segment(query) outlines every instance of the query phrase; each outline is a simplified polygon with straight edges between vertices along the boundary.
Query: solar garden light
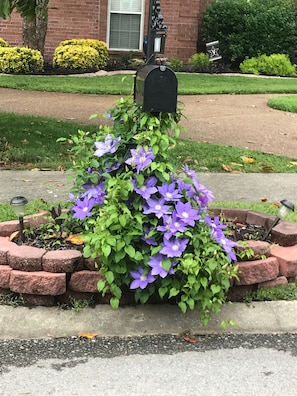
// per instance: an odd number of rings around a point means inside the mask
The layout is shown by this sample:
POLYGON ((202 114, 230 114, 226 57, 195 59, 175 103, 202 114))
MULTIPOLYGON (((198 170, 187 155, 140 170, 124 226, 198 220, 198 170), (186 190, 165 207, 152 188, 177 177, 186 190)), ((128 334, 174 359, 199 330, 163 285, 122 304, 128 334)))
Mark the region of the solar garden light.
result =
POLYGON ((17 216, 19 220, 20 236, 20 237, 23 243, 24 241, 23 232, 24 228, 24 224, 23 220, 25 212, 25 207, 28 202, 28 201, 25 197, 21 196, 17 196, 13 198, 12 198, 10 202, 10 204, 13 208, 15 213, 17 216))
POLYGON ((280 220, 284 220, 291 211, 294 211, 295 208, 293 203, 285 199, 281 201, 280 200, 281 205, 278 211, 278 212, 277 216, 272 224, 265 234, 262 240, 265 241, 271 232, 274 227, 278 224, 280 220))

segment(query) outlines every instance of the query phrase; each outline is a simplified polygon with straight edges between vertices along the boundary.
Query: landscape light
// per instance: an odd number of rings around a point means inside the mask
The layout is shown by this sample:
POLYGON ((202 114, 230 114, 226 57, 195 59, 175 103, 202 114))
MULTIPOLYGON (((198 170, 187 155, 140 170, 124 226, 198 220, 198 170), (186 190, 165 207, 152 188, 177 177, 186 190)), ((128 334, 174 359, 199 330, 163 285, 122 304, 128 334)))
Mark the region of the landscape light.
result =
POLYGON ((24 228, 24 224, 23 220, 25 212, 25 207, 28 202, 28 201, 25 197, 21 196, 17 196, 13 198, 12 198, 10 202, 10 204, 13 208, 15 213, 17 216, 19 220, 20 236, 21 240, 24 242, 23 232, 24 228))
POLYGON ((272 224, 265 234, 262 240, 265 241, 271 232, 274 227, 278 224, 280 220, 284 220, 291 211, 294 211, 295 208, 293 203, 285 199, 279 202, 281 203, 281 204, 279 208, 277 216, 272 224))

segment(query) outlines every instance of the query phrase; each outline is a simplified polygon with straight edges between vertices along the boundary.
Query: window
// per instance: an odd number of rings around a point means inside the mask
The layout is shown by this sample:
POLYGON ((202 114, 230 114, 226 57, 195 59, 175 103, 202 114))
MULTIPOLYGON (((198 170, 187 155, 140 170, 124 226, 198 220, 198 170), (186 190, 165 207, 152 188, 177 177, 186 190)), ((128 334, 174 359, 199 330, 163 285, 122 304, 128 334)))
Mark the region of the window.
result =
POLYGON ((144 0, 110 0, 109 3, 108 38, 109 49, 118 50, 142 50, 143 34, 143 18, 144 0))

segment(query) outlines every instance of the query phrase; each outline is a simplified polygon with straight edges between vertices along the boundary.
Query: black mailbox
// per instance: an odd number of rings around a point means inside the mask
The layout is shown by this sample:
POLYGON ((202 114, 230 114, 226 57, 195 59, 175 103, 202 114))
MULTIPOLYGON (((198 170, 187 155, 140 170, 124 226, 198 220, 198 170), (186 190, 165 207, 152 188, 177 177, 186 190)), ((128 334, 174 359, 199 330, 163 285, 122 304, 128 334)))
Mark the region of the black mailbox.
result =
POLYGON ((173 70, 164 65, 156 65, 148 64, 139 69, 136 74, 134 90, 134 99, 136 103, 142 106, 143 111, 148 112, 155 112, 176 113, 177 97, 177 79, 173 70))

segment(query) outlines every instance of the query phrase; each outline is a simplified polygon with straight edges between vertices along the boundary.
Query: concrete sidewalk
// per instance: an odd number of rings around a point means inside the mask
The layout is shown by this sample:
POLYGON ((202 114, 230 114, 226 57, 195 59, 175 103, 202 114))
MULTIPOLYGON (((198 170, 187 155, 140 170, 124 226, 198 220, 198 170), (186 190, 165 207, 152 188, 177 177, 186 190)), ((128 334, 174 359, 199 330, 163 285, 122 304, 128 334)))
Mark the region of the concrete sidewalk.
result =
MULTIPOLYGON (((293 202, 297 203, 297 179, 296 174, 260 173, 247 174, 247 173, 238 174, 226 173, 197 173, 198 180, 214 193, 215 201, 259 202, 263 197, 272 202, 279 201, 283 199, 287 199, 293 202)), ((0 173, 0 202, 10 202, 11 198, 18 195, 25 196, 30 202, 34 199, 42 199, 50 202, 60 200, 68 200, 70 188, 73 182, 68 179, 72 176, 66 172, 48 171, 18 171, 2 170, 0 173)))

